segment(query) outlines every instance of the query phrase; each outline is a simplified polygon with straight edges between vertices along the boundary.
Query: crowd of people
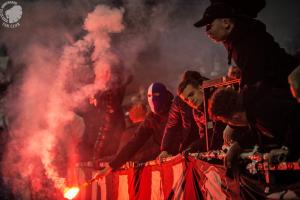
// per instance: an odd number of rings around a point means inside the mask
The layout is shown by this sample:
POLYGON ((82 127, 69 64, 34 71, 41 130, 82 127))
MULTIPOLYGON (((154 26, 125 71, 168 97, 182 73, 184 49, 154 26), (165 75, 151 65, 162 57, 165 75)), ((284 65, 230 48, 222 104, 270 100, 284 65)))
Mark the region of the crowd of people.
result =
MULTIPOLYGON (((81 161, 92 160, 100 160, 106 163, 104 167, 96 173, 95 178, 101 178, 118 169, 127 161, 145 162, 156 159, 160 161, 179 153, 198 152, 205 152, 207 148, 205 133, 207 123, 205 115, 206 108, 212 121, 221 121, 226 127, 223 132, 219 134, 217 147, 221 149, 222 145, 229 146, 224 162, 225 167, 229 170, 236 169, 237 161, 244 149, 258 145, 261 152, 268 153, 270 162, 291 161, 300 161, 300 149, 298 145, 300 137, 300 59, 287 53, 266 30, 265 24, 255 18, 256 14, 250 14, 242 9, 238 9, 226 1, 214 0, 205 11, 202 18, 193 25, 198 28, 204 27, 209 38, 215 42, 224 45, 228 53, 228 65, 235 64, 229 68, 227 77, 240 79, 239 88, 231 87, 224 87, 216 89, 209 98, 207 107, 203 106, 205 102, 203 84, 208 79, 196 71, 188 70, 184 71, 177 87, 177 94, 175 95, 162 83, 154 81, 148 88, 144 98, 147 99, 147 103, 143 100, 135 102, 128 112, 129 119, 125 119, 122 106, 126 84, 112 90, 97 93, 94 97, 88 99, 88 107, 84 110, 75 112, 84 119, 85 129, 82 142, 77 146, 81 156, 81 161), (126 145, 121 141, 126 140, 126 145)), ((241 176, 234 174, 234 178, 239 180, 241 176)), ((1 125, 2 136, 4 129, 1 125)), ((300 177, 298 173, 294 177, 300 177)))
MULTIPOLYGON (((274 39, 266 30, 266 26, 260 21, 240 10, 235 9, 232 5, 219 1, 212 1, 211 5, 206 9, 201 20, 194 24, 197 27, 205 27, 208 37, 214 41, 223 44, 228 52, 228 64, 234 63, 236 67, 231 67, 227 76, 240 78, 239 88, 228 87, 218 88, 209 99, 208 112, 211 119, 215 121, 220 121, 228 126, 223 131, 224 143, 230 147, 223 164, 229 169, 234 168, 234 164, 242 151, 250 146, 258 145, 261 152, 268 152, 270 162, 291 161, 300 161, 300 150, 298 146, 300 126, 299 82, 300 78, 299 74, 300 60, 295 56, 289 55, 274 39)), ((178 85, 177 94, 174 99, 170 91, 161 83, 152 83, 149 87, 147 95, 151 111, 135 132, 135 136, 121 150, 113 160, 97 173, 95 177, 99 178, 118 168, 127 161, 140 149, 144 143, 152 137, 156 148, 146 160, 155 159, 162 160, 167 157, 188 151, 205 151, 205 129, 206 123, 204 114, 203 81, 209 80, 196 71, 186 71, 178 85)), ((298 173, 293 177, 300 177, 298 173)))

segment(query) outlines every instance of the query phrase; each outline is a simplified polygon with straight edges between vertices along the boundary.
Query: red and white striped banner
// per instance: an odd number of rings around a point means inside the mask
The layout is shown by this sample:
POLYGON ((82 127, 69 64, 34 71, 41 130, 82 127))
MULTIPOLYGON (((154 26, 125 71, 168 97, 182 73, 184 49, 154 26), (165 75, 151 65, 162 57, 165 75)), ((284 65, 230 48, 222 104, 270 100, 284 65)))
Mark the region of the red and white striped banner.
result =
MULTIPOLYGON (((205 162, 195 159, 191 157, 187 160, 181 156, 177 156, 165 162, 161 163, 152 161, 143 166, 133 167, 126 169, 113 172, 104 178, 92 184, 91 186, 81 190, 77 199, 86 200, 132 200, 136 199, 151 200, 174 199, 179 200, 202 199, 233 199, 228 192, 223 190, 230 187, 235 188, 231 182, 230 185, 225 177, 225 171, 222 166, 215 166, 205 162)), ((81 176, 78 180, 82 180, 82 182, 91 178, 94 172, 78 168, 78 175, 81 176)))

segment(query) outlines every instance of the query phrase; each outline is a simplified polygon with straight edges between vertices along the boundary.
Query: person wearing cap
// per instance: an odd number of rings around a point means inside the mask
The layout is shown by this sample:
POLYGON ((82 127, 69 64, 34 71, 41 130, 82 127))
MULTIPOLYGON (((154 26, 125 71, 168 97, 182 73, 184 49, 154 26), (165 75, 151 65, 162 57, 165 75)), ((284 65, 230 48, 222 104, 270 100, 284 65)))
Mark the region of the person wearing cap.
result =
MULTIPOLYGON (((288 79, 288 75, 299 65, 299 61, 294 57, 286 53, 284 49, 280 47, 278 43, 274 41, 272 35, 267 32, 265 24, 249 15, 235 8, 228 4, 219 2, 217 3, 212 3, 205 11, 202 18, 193 25, 197 27, 205 27, 208 37, 214 41, 224 45, 228 53, 228 64, 231 65, 232 58, 241 73, 240 89, 242 91, 247 88, 252 90, 251 95, 254 96, 253 101, 253 105, 260 105, 265 103, 265 95, 269 95, 269 100, 278 99, 278 102, 288 102, 286 105, 295 101, 292 96, 289 88, 288 79)), ((276 106, 274 106, 274 110, 265 110, 265 115, 268 116, 275 115, 276 106)), ((280 124, 283 125, 289 122, 283 120, 280 124)), ((277 115, 281 112, 276 111, 277 115)), ((227 106, 225 103, 223 106, 227 106)))
POLYGON ((130 160, 143 146, 148 140, 152 141, 151 149, 147 149, 143 158, 141 158, 140 162, 143 162, 155 159, 159 155, 160 151, 160 147, 163 134, 168 118, 169 110, 172 103, 173 97, 172 93, 168 90, 164 84, 156 82, 151 84, 148 89, 148 103, 150 107, 151 111, 147 115, 145 119, 139 127, 134 136, 119 152, 114 159, 110 163, 106 163, 104 169, 100 170, 93 178, 100 178, 109 174, 113 170, 115 170, 122 166, 125 162, 130 160))
POLYGON ((274 41, 274 37, 266 31, 266 26, 262 22, 257 20, 228 4, 218 2, 216 3, 212 3, 205 11, 202 18, 193 25, 197 28, 204 27, 209 38, 218 43, 223 43, 228 53, 228 64, 231 64, 232 58, 241 71, 241 87, 254 85, 259 82, 272 88, 282 88, 287 91, 289 87, 288 85, 287 78, 294 68, 299 65, 299 61, 290 55, 274 41))
MULTIPOLYGON (((204 134, 204 129, 202 124, 198 126, 194 118, 193 112, 193 108, 192 108, 186 103, 177 95, 174 100, 170 109, 168 120, 165 129, 163 139, 161 145, 161 154, 159 155, 159 159, 162 160, 173 155, 169 152, 174 148, 179 149, 178 152, 197 151, 201 151, 205 150, 205 146, 200 144, 202 143, 200 136, 204 134)), ((190 79, 197 79, 206 80, 206 78, 202 77, 200 73, 196 71, 187 70, 183 74, 181 82, 190 79)))

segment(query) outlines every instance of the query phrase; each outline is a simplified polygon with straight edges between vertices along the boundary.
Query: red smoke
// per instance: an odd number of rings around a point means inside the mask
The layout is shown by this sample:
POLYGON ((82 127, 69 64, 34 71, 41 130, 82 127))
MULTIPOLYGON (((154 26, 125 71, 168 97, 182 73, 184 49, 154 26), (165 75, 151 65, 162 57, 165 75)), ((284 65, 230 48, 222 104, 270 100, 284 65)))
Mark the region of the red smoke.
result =
POLYGON ((119 62, 117 57, 110 51, 111 43, 109 34, 123 31, 122 19, 123 11, 118 9, 112 9, 103 5, 98 5, 93 12, 89 13, 84 23, 86 34, 83 38, 69 45, 63 47, 62 55, 48 45, 32 44, 26 51, 27 58, 26 69, 22 78, 21 84, 18 88, 19 92, 11 102, 15 111, 14 118, 10 127, 11 138, 5 158, 4 172, 17 195, 27 198, 29 190, 38 196, 43 194, 58 200, 59 195, 54 197, 56 188, 62 191, 66 183, 65 176, 73 176, 72 170, 77 160, 76 146, 81 139, 85 126, 82 118, 74 113, 73 109, 79 107, 85 99, 93 95, 98 91, 106 89, 115 76, 111 75, 113 66, 119 62), (47 183, 52 180, 51 186, 47 183))

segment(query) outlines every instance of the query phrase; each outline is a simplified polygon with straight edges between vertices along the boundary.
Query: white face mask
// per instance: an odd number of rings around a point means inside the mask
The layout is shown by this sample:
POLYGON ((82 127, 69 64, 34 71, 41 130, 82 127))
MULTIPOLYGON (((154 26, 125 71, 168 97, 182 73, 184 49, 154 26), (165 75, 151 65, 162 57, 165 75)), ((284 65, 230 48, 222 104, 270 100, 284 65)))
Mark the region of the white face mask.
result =
POLYGON ((165 86, 160 83, 154 83, 149 86, 147 95, 148 97, 148 103, 152 112, 158 114, 164 113, 164 112, 168 110, 172 97, 170 100, 170 93, 166 88, 165 86))
POLYGON ((147 95, 148 99, 148 103, 152 112, 155 113, 155 109, 154 105, 152 92, 153 84, 151 84, 148 89, 147 95))

